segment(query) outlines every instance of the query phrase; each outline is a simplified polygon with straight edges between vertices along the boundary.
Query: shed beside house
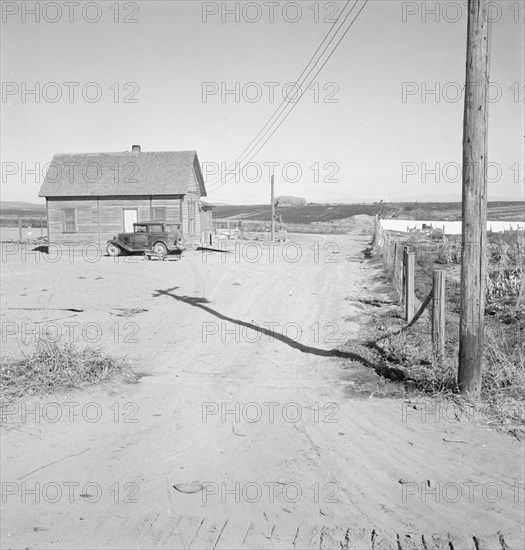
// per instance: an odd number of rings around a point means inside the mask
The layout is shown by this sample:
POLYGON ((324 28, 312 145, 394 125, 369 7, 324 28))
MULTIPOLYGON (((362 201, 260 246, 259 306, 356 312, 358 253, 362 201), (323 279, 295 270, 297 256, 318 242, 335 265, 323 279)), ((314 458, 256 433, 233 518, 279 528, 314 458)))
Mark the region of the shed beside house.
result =
POLYGON ((140 146, 134 145, 131 152, 101 153, 55 154, 38 195, 46 198, 49 242, 54 244, 97 243, 102 246, 120 232, 132 231, 134 222, 156 220, 181 225, 184 240, 188 243, 201 241, 201 198, 207 195, 198 157, 196 151, 142 152, 140 146))

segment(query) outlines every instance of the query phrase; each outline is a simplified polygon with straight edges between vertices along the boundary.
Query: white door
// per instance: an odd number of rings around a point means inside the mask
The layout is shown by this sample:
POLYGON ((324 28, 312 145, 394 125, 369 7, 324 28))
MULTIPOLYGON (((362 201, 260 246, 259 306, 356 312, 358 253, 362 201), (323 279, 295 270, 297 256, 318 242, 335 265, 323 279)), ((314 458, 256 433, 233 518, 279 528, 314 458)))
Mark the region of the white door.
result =
POLYGON ((133 224, 138 222, 138 209, 123 209, 123 218, 124 232, 133 232, 133 224))

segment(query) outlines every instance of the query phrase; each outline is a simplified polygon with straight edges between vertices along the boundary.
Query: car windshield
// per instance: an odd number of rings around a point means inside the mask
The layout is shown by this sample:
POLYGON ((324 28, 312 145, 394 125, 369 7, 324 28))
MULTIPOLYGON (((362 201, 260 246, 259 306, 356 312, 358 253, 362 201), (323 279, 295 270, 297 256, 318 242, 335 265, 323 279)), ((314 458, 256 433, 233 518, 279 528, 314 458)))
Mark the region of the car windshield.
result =
POLYGON ((147 231, 147 226, 145 225, 135 225, 134 230, 138 233, 146 233, 147 231))

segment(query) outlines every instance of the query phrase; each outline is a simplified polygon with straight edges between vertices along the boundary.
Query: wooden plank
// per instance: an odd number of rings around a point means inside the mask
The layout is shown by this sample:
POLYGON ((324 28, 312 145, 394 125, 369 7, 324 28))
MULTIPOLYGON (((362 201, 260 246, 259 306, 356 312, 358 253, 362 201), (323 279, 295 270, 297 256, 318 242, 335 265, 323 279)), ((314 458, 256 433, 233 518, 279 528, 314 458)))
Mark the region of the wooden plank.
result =
POLYGON ((373 550, 397 550, 398 546, 397 541, 397 533, 388 532, 378 529, 374 529, 373 536, 373 542, 372 544, 373 550))
POLYGON ((133 526, 133 530, 135 534, 133 538, 138 548, 162 548, 164 539, 175 529, 180 519, 179 517, 167 517, 158 513, 150 513, 145 516, 138 525, 133 526))
POLYGON ((320 542, 319 550, 341 550, 342 548, 346 548, 346 537, 348 529, 346 526, 340 525, 335 525, 337 526, 323 527, 321 531, 320 542))
POLYGON ((401 550, 420 550, 423 548, 430 550, 476 550, 475 542, 472 536, 454 535, 449 534, 443 535, 437 534, 431 535, 418 532, 412 532, 414 533, 398 534, 398 547, 401 550))
MULTIPOLYGON (((505 550, 501 542, 500 535, 496 534, 489 536, 476 536, 477 546, 477 550, 505 550)), ((525 546, 521 546, 522 550, 525 546)))
POLYGON ((348 528, 345 534, 345 550, 367 550, 372 548, 372 529, 358 528, 348 528))
POLYGON ((406 534, 399 534, 398 540, 399 544, 400 550, 420 550, 423 546, 423 542, 422 538, 421 533, 410 533, 406 534))
POLYGON ((522 529, 521 535, 516 534, 504 533, 500 534, 503 541, 502 548, 505 550, 522 550, 525 546, 525 534, 522 529))
POLYGON ((202 524, 203 520, 202 518, 195 516, 181 516, 173 527, 166 535, 163 539, 160 547, 172 549, 175 548, 185 550, 191 548, 194 541, 202 524))
POLYGON ((252 526, 251 522, 241 521, 234 519, 228 519, 221 527, 218 539, 215 544, 214 549, 219 550, 231 550, 232 548, 239 549, 243 548, 243 542, 248 534, 252 526))
POLYGON ((268 522, 264 523, 252 523, 246 533, 242 546, 242 550, 256 550, 260 549, 273 548, 271 541, 273 529, 274 525, 268 522))
POLYGON ((473 537, 469 535, 458 535, 454 534, 454 535, 449 534, 449 540, 454 550, 477 550, 475 542, 473 537))
POLYGON ((214 548, 223 527, 224 527, 225 521, 219 521, 203 518, 195 535, 191 543, 190 550, 206 550, 214 548))
POLYGON ((90 546, 93 548, 128 548, 137 547, 137 537, 134 527, 137 521, 142 521, 144 517, 144 512, 138 516, 134 515, 125 517, 115 514, 107 514, 100 518, 93 527, 92 534, 90 538, 90 546))
POLYGON ((321 528, 317 526, 311 526, 303 524, 299 526, 293 544, 293 550, 303 550, 318 549, 320 545, 321 528))
POLYGON ((423 538, 426 550, 450 550, 449 537, 445 535, 438 534, 434 534, 430 535, 424 534, 423 538))
POLYGON ((292 522, 281 522, 273 525, 270 534, 270 547, 273 549, 289 550, 293 548, 293 543, 296 537, 298 530, 298 526, 292 522))

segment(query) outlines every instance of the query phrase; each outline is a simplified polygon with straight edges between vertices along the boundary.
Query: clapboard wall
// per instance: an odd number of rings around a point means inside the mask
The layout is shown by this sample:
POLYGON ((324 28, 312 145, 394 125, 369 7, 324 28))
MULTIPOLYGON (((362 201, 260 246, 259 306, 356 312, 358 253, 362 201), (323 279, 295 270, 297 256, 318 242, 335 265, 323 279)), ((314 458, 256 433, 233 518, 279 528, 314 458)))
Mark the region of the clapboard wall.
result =
MULTIPOLYGON (((47 198, 47 209, 49 242, 59 245, 69 243, 85 244, 94 242, 104 246, 107 240, 112 239, 116 234, 124 231, 124 219, 123 210, 128 209, 138 209, 138 221, 149 221, 153 219, 153 207, 166 207, 166 223, 180 223, 185 216, 187 222, 187 208, 181 196, 170 196, 158 197, 110 197, 80 198, 74 197, 47 198), (64 209, 75 209, 76 228, 75 232, 64 232, 64 209), (186 215, 182 214, 185 205, 186 215)), ((188 226, 181 228, 186 239, 188 226)))

